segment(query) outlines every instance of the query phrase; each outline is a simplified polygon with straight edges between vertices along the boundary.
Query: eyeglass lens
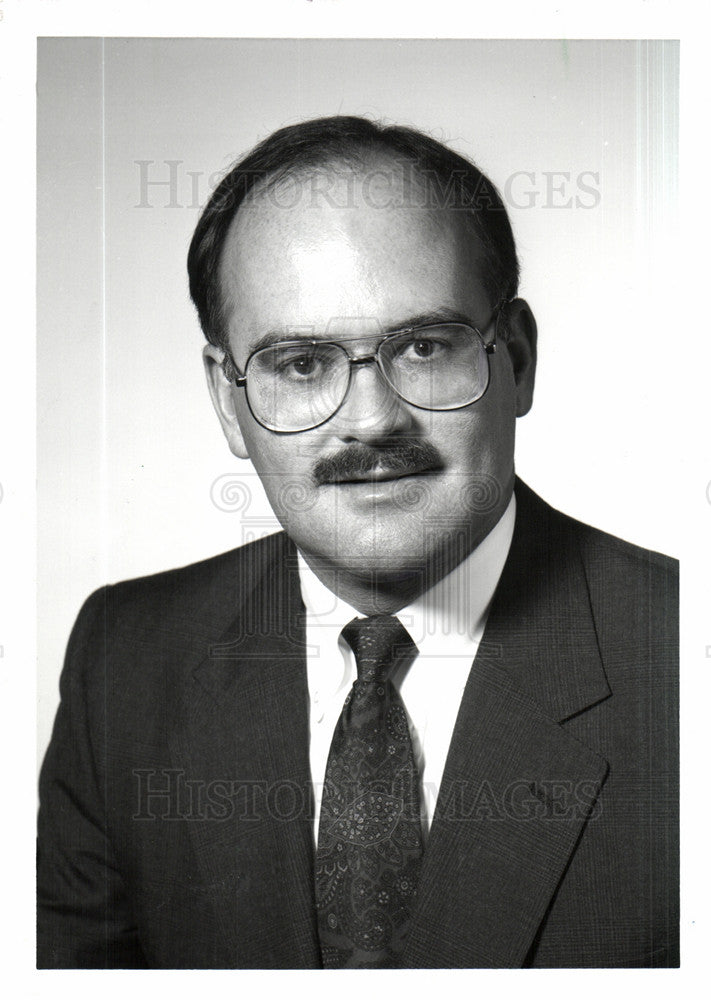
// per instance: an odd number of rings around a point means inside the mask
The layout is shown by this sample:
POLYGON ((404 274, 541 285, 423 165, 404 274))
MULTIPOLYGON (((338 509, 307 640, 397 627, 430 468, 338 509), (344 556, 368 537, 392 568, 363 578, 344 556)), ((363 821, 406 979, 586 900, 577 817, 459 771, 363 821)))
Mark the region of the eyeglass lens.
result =
MULTIPOLYGON (((256 352, 250 359, 246 374, 249 404, 255 417, 266 426, 275 430, 302 430, 317 426, 331 417, 343 402, 349 387, 351 362, 345 348, 335 343, 292 342, 274 345, 256 352)), ((488 362, 484 345, 476 332, 465 325, 448 324, 405 333, 382 341, 377 353, 380 368, 391 388, 407 402, 425 409, 452 409, 467 405, 482 396, 488 383, 488 362)))

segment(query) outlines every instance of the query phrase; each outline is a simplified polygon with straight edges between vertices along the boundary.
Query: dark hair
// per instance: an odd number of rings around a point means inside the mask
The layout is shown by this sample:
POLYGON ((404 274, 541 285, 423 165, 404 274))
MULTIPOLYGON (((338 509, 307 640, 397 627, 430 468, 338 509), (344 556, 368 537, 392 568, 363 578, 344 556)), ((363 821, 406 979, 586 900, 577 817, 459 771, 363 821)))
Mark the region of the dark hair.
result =
POLYGON ((191 297, 198 311, 201 326, 208 341, 222 347, 228 347, 220 286, 220 258, 229 227, 239 207, 252 189, 260 183, 275 184, 284 178, 316 167, 341 163, 363 163, 365 158, 384 154, 404 168, 414 168, 418 179, 424 180, 429 203, 464 210, 484 251, 481 277, 493 306, 514 297, 518 290, 519 269, 512 229, 502 200, 495 186, 475 165, 431 137, 407 127, 383 125, 360 117, 335 116, 311 120, 283 128, 270 135, 233 166, 214 191, 200 218, 189 249, 188 264, 191 297))

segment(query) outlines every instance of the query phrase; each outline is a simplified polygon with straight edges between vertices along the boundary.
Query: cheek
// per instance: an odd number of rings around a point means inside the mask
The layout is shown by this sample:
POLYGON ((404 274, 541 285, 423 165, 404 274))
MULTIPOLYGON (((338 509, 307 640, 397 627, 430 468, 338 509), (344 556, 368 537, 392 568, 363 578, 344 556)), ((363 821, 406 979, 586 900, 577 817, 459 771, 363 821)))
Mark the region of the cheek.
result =
POLYGON ((438 421, 436 442, 446 460, 448 471, 445 482, 447 502, 452 512, 464 510, 480 515, 494 509, 507 493, 512 479, 515 436, 515 410, 513 394, 493 392, 467 410, 447 415, 450 419, 438 421))
POLYGON ((248 419, 239 421, 250 459, 260 479, 268 500, 278 518, 286 528, 285 523, 314 506, 315 488, 312 477, 313 459, 297 435, 277 435, 261 427, 250 415, 248 419))
POLYGON ((472 437, 482 449, 505 462, 509 460, 514 437, 516 416, 516 399, 515 386, 510 366, 500 362, 492 366, 491 381, 486 393, 480 401, 473 405, 472 437))
POLYGON ((250 459, 259 475, 270 479, 281 470, 288 471, 293 453, 296 452, 296 446, 291 443, 290 436, 278 435, 264 428, 253 417, 243 394, 236 404, 235 409, 240 431, 250 459))
POLYGON ((447 419, 438 422, 438 426, 432 429, 432 439, 440 448, 454 467, 468 469, 476 468, 477 464, 496 462, 499 457, 505 462, 509 457, 515 425, 515 412, 510 400, 492 395, 481 400, 466 410, 444 415, 447 419))

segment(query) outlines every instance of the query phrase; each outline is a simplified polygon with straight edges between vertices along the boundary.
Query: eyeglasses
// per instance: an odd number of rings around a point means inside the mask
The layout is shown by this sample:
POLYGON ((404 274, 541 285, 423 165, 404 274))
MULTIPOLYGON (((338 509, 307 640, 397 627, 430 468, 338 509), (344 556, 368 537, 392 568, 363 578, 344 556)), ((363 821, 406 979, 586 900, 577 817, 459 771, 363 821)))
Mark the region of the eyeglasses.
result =
POLYGON ((433 411, 456 410, 474 403, 484 395, 490 379, 489 355, 495 353, 501 303, 494 311, 484 330, 496 323, 493 341, 487 343, 478 329, 463 323, 441 323, 399 330, 380 338, 373 354, 351 357, 345 345, 356 340, 360 343, 374 338, 357 338, 336 342, 308 338, 287 340, 255 350, 248 358, 243 375, 239 372, 229 352, 222 363, 225 376, 238 387, 244 388, 251 413, 262 426, 274 432, 291 433, 316 428, 331 418, 343 404, 349 392, 353 367, 375 363, 387 384, 400 399, 418 408, 433 411))

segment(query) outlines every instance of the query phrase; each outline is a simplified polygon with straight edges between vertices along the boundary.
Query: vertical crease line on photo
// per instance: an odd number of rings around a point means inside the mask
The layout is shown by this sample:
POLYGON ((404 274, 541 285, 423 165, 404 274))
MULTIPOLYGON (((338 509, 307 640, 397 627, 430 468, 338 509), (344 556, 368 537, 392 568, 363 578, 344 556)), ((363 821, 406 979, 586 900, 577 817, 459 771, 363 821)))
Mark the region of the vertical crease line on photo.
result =
POLYGON ((106 88, 105 65, 105 38, 101 37, 101 252, 102 256, 101 267, 101 433, 100 484, 101 497, 100 504, 101 515, 100 519, 102 539, 101 550, 102 563, 101 574, 102 579, 108 579, 109 514, 108 503, 108 432, 107 421, 108 417, 107 396, 107 300, 106 279, 107 275, 106 260, 107 245, 106 166, 106 88))

